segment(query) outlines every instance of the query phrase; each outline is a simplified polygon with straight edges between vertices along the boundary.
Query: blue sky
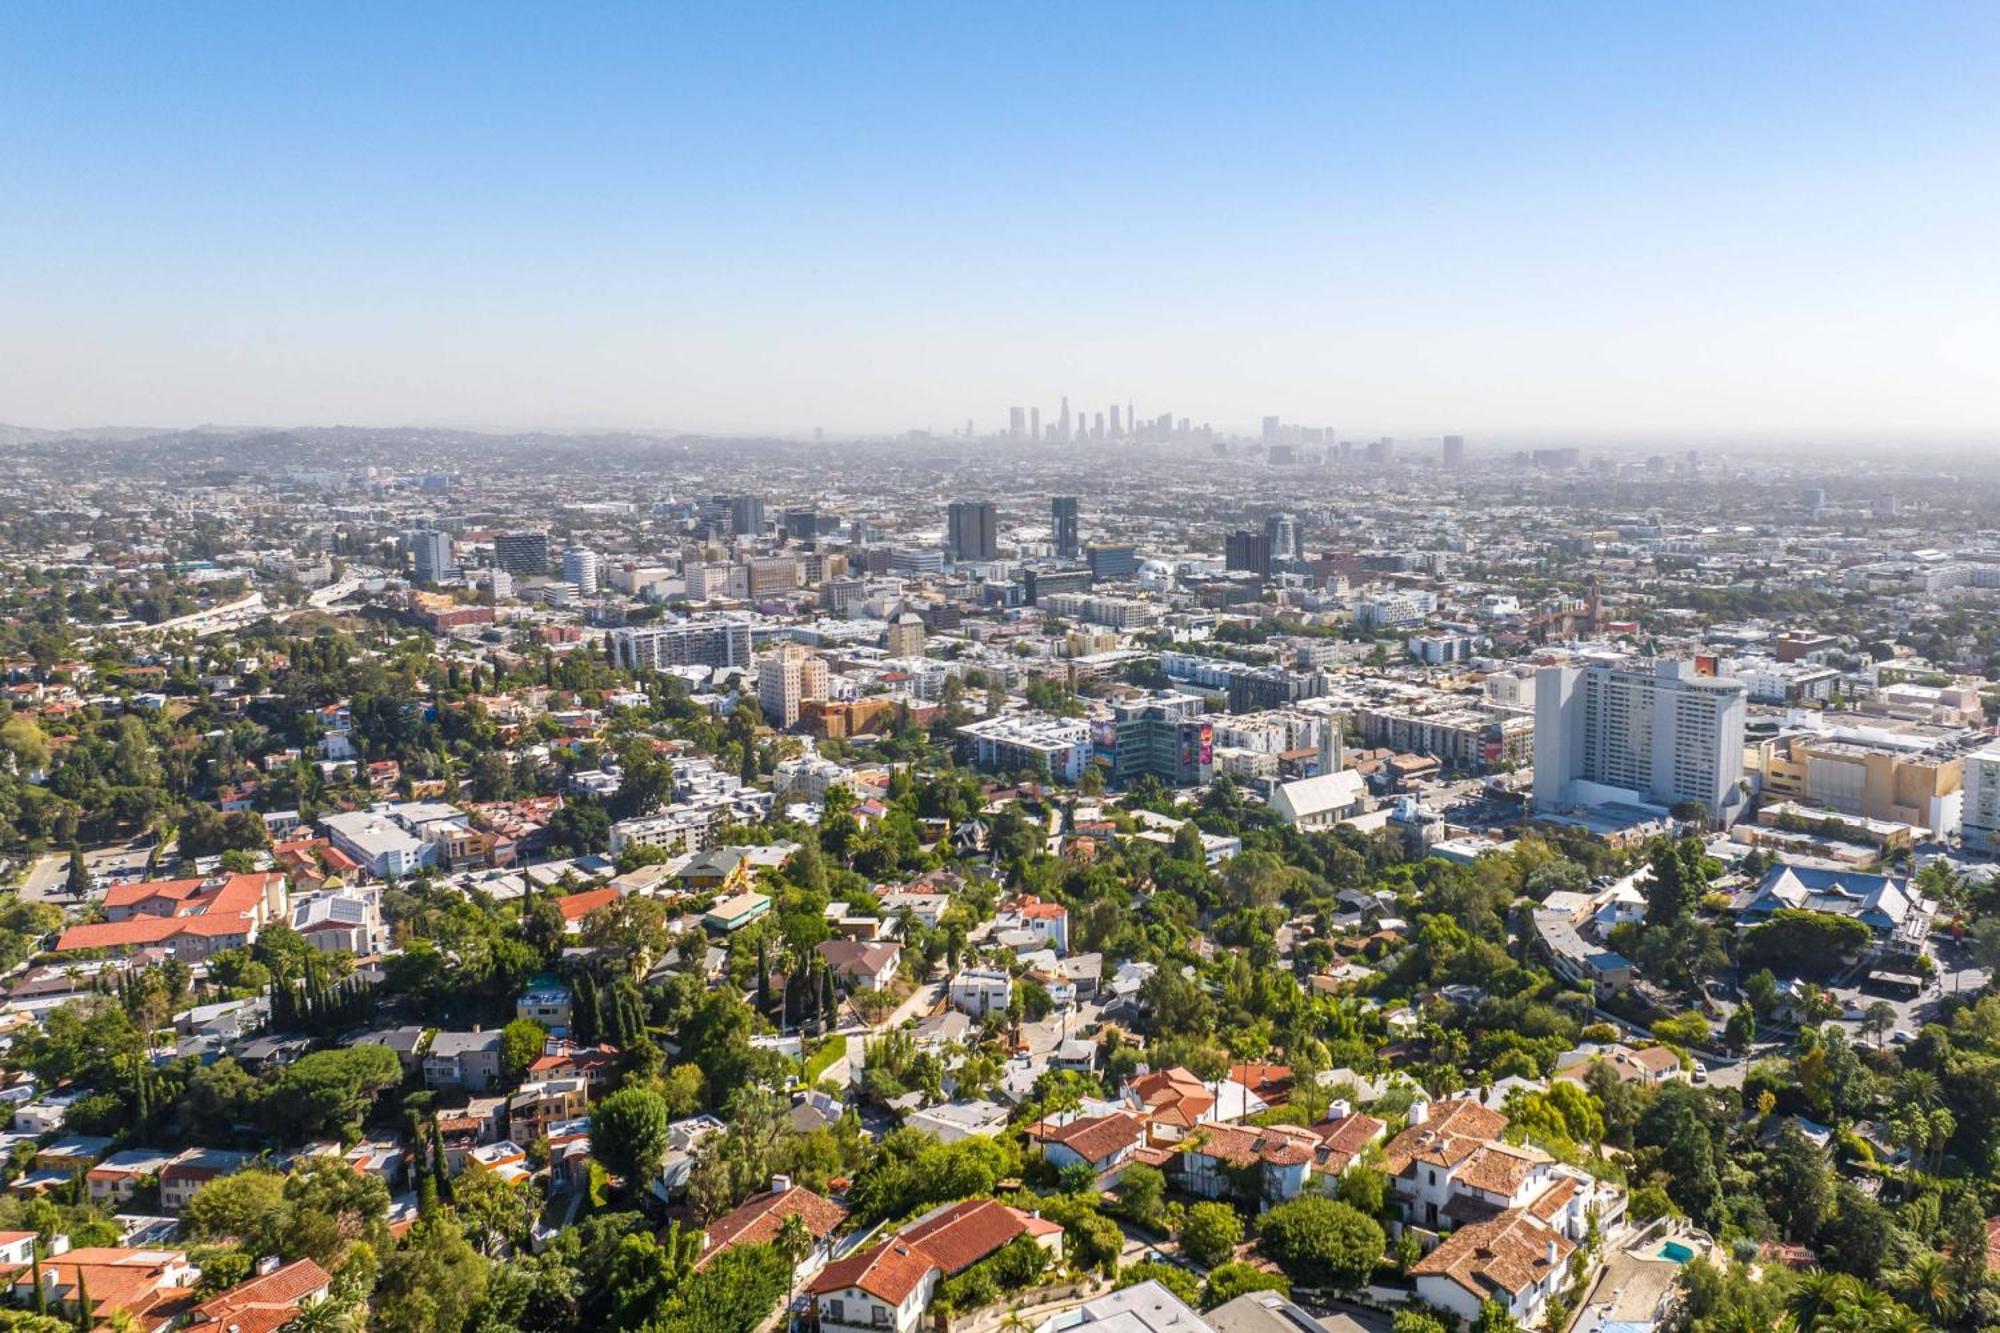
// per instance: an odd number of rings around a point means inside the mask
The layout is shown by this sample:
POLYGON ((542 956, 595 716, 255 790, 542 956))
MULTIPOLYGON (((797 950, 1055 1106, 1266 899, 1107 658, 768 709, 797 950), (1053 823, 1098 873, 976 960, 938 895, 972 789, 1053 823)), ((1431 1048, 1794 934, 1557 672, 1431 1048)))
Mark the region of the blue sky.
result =
POLYGON ((1358 434, 1949 432, 2000 428, 2000 103, 2000 5, 1076 5, 934 6, 44 5, 0 7, 0 419, 38 425, 337 422, 840 430, 999 424, 1009 404, 1125 402, 1246 428, 1265 411, 1358 434))

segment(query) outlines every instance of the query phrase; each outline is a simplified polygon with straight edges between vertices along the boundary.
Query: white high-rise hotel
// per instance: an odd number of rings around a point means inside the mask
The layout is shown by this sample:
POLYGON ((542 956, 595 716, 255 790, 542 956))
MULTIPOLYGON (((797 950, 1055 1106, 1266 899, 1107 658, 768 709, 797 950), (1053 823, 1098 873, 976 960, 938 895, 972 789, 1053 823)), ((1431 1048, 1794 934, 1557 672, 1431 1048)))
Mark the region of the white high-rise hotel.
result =
POLYGON ((1743 808, 1743 753, 1748 690, 1740 681, 1698 674, 1694 662, 1662 659, 1655 661, 1596 661, 1583 666, 1544 666, 1536 679, 1535 808, 1545 812, 1621 803, 1666 808, 1682 802, 1701 801, 1717 824, 1731 824, 1743 808))

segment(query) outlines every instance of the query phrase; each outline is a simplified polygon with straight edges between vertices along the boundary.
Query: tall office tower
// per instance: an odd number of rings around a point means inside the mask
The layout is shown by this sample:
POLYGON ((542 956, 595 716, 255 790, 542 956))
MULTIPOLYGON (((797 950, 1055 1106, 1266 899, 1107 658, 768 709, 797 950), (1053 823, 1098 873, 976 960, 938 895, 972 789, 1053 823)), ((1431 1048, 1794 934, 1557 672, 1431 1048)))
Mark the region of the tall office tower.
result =
POLYGON ((1113 404, 1110 409, 1110 438, 1115 439, 1123 438, 1124 432, 1121 420, 1121 410, 1117 404, 1113 404))
POLYGON ((613 628, 609 636, 615 663, 631 669, 696 665, 714 668, 747 667, 753 658, 749 623, 733 620, 701 620, 646 627, 613 628))
POLYGON ((1102 441, 1106 433, 1106 422, 1104 413, 1100 411, 1095 414, 1094 425, 1092 431, 1092 438, 1102 441))
POLYGON ((2000 853, 2000 746, 1990 746, 1964 758, 1961 836, 1966 851, 1989 855, 2000 853))
POLYGON ((1130 432, 1135 439, 1139 436, 1140 428, 1140 422, 1132 403, 1129 399, 1126 406, 1125 418, 1130 432))
POLYGON ((1275 563, 1295 559, 1301 556, 1298 521, 1291 513, 1281 513, 1270 514, 1265 521, 1265 533, 1271 561, 1275 563))
POLYGON ((817 540, 819 525, 816 509, 807 507, 786 509, 783 515, 784 530, 788 538, 794 541, 807 542, 817 540))
POLYGON ((750 495, 740 495, 731 499, 729 509, 730 529, 732 534, 740 536, 757 536, 763 534, 765 523, 764 502, 761 497, 750 495))
POLYGON ((827 693, 828 669, 823 659, 808 653, 796 643, 787 642, 780 645, 760 660, 758 674, 758 697, 765 722, 780 730, 788 729, 798 722, 802 700, 824 699, 827 693))
POLYGON ((495 539, 495 561, 500 568, 513 575, 540 575, 549 572, 549 545, 547 532, 517 532, 498 535, 495 539))
POLYGON ((563 580, 581 595, 594 595, 598 589, 601 563, 599 554, 586 547, 569 547, 563 553, 563 580))
POLYGON ((1052 497, 1052 530, 1056 553, 1064 559, 1075 559, 1081 557, 1082 549, 1080 529, 1080 502, 1078 497, 1068 496, 1052 497))
POLYGON ((1060 413, 1057 424, 1057 439, 1061 442, 1068 442, 1072 439, 1071 422, 1071 415, 1068 398, 1065 394, 1061 401, 1060 413))
POLYGON ((413 578, 420 583, 436 583, 456 575, 458 571, 454 560, 452 539, 448 533, 434 530, 420 530, 409 533, 408 540, 413 559, 413 578))
POLYGON ((1463 436, 1455 435, 1445 435, 1442 442, 1441 461, 1444 466, 1451 468, 1462 466, 1465 454, 1465 441, 1463 436))
POLYGON ((1039 407, 1030 407, 1030 427, 1029 434, 1031 439, 1037 442, 1042 441, 1042 431, 1039 407))
POLYGON ((1538 672, 1535 687, 1534 801, 1538 811, 1617 804, 1670 808, 1682 802, 1701 802, 1717 825, 1728 825, 1741 810, 1747 687, 1740 681, 1700 674, 1693 660, 1601 660, 1582 666, 1546 666, 1538 672))
POLYGON ((1281 424, 1280 417, 1275 415, 1266 415, 1262 421, 1262 441, 1267 447, 1278 443, 1281 438, 1281 424))
POLYGON ((997 513, 995 504, 990 501, 958 501, 949 505, 947 543, 954 562, 991 561, 997 557, 997 513))
POLYGON ((1366 459, 1372 463, 1387 463, 1393 459, 1394 441, 1389 437, 1382 437, 1366 446, 1366 459))
POLYGON ((1011 438, 1018 439, 1023 436, 1025 429, 1026 414, 1024 408, 1019 406, 1009 408, 1009 434, 1011 438))
POLYGON ((1272 556, 1271 539, 1268 533, 1242 527, 1226 538, 1226 566, 1228 570, 1253 572, 1267 579, 1272 571, 1272 556))

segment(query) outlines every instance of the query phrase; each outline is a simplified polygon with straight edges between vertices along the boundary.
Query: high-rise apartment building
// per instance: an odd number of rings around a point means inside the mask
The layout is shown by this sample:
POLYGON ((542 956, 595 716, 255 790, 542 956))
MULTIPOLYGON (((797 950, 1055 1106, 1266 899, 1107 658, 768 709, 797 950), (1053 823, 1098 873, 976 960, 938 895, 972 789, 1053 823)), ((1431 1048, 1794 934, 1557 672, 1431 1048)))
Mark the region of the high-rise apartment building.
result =
POLYGON ((675 666, 704 666, 712 668, 745 667, 752 661, 751 637, 748 622, 715 620, 613 629, 609 635, 614 661, 629 669, 651 668, 657 670, 675 666))
POLYGON ((412 555, 414 580, 420 583, 436 583, 455 576, 459 572, 455 561, 452 538, 447 532, 426 529, 412 532, 407 536, 412 555))
POLYGON ((586 547, 569 547, 563 553, 563 579, 580 595, 588 596, 596 593, 599 587, 601 559, 598 553, 586 547))
POLYGON ((782 643, 760 659, 758 674, 758 699, 766 723, 780 730, 788 729, 798 722, 802 700, 825 699, 828 686, 828 669, 824 660, 809 653, 795 643, 782 643))
POLYGON ((890 620, 885 627, 882 638, 882 646, 886 655, 893 659, 916 658, 925 655, 926 627, 922 617, 906 610, 890 620))
POLYGON ((1988 855, 2000 854, 2000 744, 1967 756, 1963 763, 1963 800, 1960 832, 1966 850, 1988 855))
POLYGON ((1077 496, 1058 496, 1052 498, 1052 522, 1053 540, 1057 555, 1068 560, 1079 558, 1082 551, 1080 527, 1080 502, 1077 496))
POLYGON ((1241 528, 1226 537, 1225 563, 1227 570, 1252 572, 1267 579, 1272 573, 1272 539, 1269 531, 1260 532, 1249 528, 1241 528))
POLYGON ((495 561, 498 567, 513 575, 522 576, 544 575, 549 571, 549 541, 547 532, 532 531, 499 534, 495 539, 495 561))
POLYGON ((958 501, 949 505, 947 543, 954 562, 991 561, 997 557, 997 508, 992 501, 958 501))
POLYGON ((1663 659, 1650 662, 1623 660, 1543 667, 1536 676, 1535 807, 1544 812, 1622 804, 1668 808, 1687 802, 1701 802, 1716 824, 1730 824, 1743 809, 1744 734, 1748 691, 1740 681, 1700 674, 1694 661, 1663 659))
POLYGON ((1113 706, 1114 721, 1109 733, 1113 782, 1123 787, 1145 774, 1152 774, 1171 787, 1205 786, 1214 776, 1214 723, 1201 716, 1205 703, 1199 696, 1165 689, 1138 701, 1113 706))

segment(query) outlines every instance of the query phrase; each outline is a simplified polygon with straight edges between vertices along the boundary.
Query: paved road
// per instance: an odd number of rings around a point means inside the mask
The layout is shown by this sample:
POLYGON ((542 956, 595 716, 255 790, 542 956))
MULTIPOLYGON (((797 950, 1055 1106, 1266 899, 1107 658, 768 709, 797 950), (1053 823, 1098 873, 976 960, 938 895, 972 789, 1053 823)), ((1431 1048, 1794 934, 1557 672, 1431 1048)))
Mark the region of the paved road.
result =
POLYGON ((46 901, 67 902, 74 901, 65 895, 68 861, 65 854, 51 853, 38 858, 30 868, 20 890, 21 899, 31 902, 46 901))

